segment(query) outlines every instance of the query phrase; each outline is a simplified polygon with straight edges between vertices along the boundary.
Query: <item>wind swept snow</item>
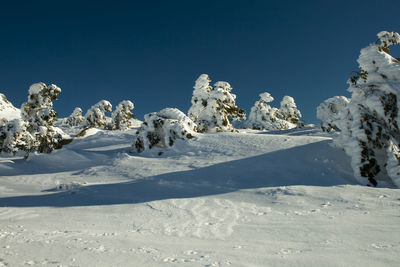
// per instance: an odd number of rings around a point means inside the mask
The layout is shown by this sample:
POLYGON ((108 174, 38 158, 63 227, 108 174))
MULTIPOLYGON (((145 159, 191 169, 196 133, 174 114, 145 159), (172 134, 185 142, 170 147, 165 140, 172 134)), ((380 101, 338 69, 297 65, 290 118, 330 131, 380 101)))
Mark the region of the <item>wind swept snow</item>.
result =
POLYGON ((201 134, 187 141, 178 140, 171 149, 154 148, 139 154, 130 152, 135 129, 124 131, 98 131, 78 139, 51 154, 33 154, 26 161, 18 157, 0 157, 0 266, 46 265, 52 266, 322 266, 395 266, 400 260, 400 190, 390 188, 370 188, 356 184, 347 154, 333 146, 330 137, 310 128, 305 128, 277 133, 243 130, 238 133, 223 133, 201 134))

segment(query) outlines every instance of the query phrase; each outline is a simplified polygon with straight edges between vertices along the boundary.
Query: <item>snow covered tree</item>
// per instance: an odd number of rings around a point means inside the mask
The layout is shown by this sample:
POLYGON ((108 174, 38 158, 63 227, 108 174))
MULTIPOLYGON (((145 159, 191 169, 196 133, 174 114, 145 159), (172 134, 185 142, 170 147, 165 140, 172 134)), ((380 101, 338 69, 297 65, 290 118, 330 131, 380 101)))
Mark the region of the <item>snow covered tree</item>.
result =
POLYGON ((112 110, 112 106, 110 102, 105 100, 101 100, 90 108, 87 112, 84 117, 85 119, 84 126, 87 128, 107 128, 107 119, 105 115, 105 112, 111 112, 112 110))
POLYGON ((338 121, 341 117, 341 112, 346 109, 348 104, 350 100, 343 96, 336 96, 326 100, 317 107, 317 118, 322 121, 321 126, 322 130, 326 132, 336 131, 340 130, 337 125, 338 121))
POLYGON ((54 123, 57 119, 57 114, 53 108, 53 101, 56 100, 61 92, 60 88, 53 84, 48 86, 42 82, 40 83, 36 83, 30 86, 29 91, 28 101, 22 104, 21 111, 21 119, 27 122, 27 131, 34 137, 37 142, 36 150, 41 153, 50 153, 55 149, 59 149, 65 144, 69 143, 71 140, 68 135, 62 132, 62 130, 53 126, 54 123))
MULTIPOLYGON (((302 117, 301 113, 297 108, 297 107, 293 98, 289 96, 284 96, 282 102, 281 100, 281 104, 278 115, 279 118, 292 124, 297 126, 300 121, 301 116, 302 117)), ((291 127, 289 128, 293 128, 295 127, 291 127)))
POLYGON ((118 104, 115 110, 112 114, 112 128, 114 129, 118 129, 125 130, 132 126, 132 121, 130 120, 134 118, 134 114, 130 110, 134 109, 134 105, 131 101, 127 100, 124 100, 118 104))
POLYGON ((27 131, 28 124, 20 119, 14 119, 8 122, 7 122, 2 126, 0 126, 0 152, 11 153, 15 154, 18 150, 27 151, 26 157, 31 150, 38 146, 37 142, 33 136, 27 131))
POLYGON ((260 100, 256 101, 254 105, 251 109, 251 111, 248 119, 243 126, 250 128, 260 130, 281 130, 293 128, 297 127, 297 125, 301 116, 300 111, 298 111, 295 103, 293 98, 288 96, 284 97, 281 103, 281 108, 279 109, 270 106, 268 103, 272 102, 275 99, 267 92, 263 92, 265 93, 260 94, 260 100))
POLYGON ((351 158, 351 163, 356 177, 360 183, 376 186, 381 179, 400 187, 400 133, 399 129, 400 117, 399 101, 400 87, 400 61, 390 55, 389 46, 400 44, 400 35, 396 33, 383 31, 378 34, 378 41, 361 50, 358 60, 361 70, 349 80, 349 90, 352 94, 351 99, 337 124, 341 131, 340 138, 335 141, 343 147, 346 152, 351 158))
POLYGON ((188 112, 189 117, 196 123, 197 123, 199 132, 215 132, 234 131, 232 124, 232 120, 237 120, 245 118, 245 111, 238 108, 235 102, 236 96, 231 93, 232 87, 228 82, 220 81, 214 84, 215 88, 209 85, 211 80, 207 74, 201 74, 195 83, 192 100, 192 105, 188 112))
POLYGON ((144 118, 146 120, 143 122, 134 139, 133 146, 134 150, 140 153, 147 149, 150 149, 155 146, 160 147, 173 147, 175 140, 180 139, 184 140, 191 139, 196 135, 197 125, 181 111, 175 108, 167 108, 157 112, 146 114, 144 118))
POLYGON ((82 115, 82 109, 78 107, 76 107, 69 117, 66 119, 66 123, 71 126, 81 126, 84 121, 84 117, 82 115))

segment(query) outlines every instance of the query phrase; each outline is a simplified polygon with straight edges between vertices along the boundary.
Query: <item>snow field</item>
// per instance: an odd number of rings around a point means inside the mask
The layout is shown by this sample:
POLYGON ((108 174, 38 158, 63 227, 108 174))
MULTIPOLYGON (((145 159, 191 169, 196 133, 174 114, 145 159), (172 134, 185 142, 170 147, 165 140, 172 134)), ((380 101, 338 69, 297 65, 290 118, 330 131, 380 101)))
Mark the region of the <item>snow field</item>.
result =
POLYGON ((21 159, 5 157, 0 160, 0 266, 179 266, 395 266, 400 260, 400 239, 398 234, 400 225, 400 189, 364 187, 355 183, 348 158, 344 152, 334 147, 330 138, 311 129, 285 131, 280 134, 255 131, 243 131, 236 133, 202 134, 188 142, 178 141, 170 150, 152 149, 139 154, 130 154, 133 131, 99 131, 87 137, 75 139, 71 144, 48 155, 33 155, 26 162, 21 159))

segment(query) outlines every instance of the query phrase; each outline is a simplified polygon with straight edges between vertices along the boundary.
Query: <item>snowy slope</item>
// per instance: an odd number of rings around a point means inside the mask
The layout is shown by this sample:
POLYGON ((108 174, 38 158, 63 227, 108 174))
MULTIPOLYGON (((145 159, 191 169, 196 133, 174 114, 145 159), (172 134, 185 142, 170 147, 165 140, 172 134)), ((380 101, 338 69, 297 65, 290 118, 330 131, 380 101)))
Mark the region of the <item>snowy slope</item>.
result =
POLYGON ((20 117, 20 110, 14 107, 11 102, 9 102, 4 94, 0 93, 0 120, 2 119, 6 119, 9 121, 13 119, 19 119, 20 117))
POLYGON ((43 265, 56 266, 248 266, 396 266, 400 261, 400 189, 372 188, 357 185, 354 180, 348 158, 344 152, 331 146, 331 138, 309 129, 270 133, 254 131, 235 133, 202 134, 194 140, 178 142, 171 150, 154 149, 140 154, 130 154, 133 130, 126 131, 99 131, 83 138, 78 138, 64 148, 49 155, 32 155, 27 162, 18 157, 0 157, 0 266, 43 265))

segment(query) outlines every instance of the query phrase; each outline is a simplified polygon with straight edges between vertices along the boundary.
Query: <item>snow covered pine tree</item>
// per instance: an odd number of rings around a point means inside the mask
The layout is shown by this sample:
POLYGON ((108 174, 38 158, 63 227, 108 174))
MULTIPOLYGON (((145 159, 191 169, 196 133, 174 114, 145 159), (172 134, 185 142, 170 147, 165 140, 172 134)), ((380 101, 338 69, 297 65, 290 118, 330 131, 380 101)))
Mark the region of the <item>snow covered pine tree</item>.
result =
POLYGON ((90 108, 86 113, 84 117, 85 118, 84 127, 87 128, 103 128, 103 129, 107 128, 107 119, 105 115, 105 112, 111 112, 112 110, 112 106, 110 102, 105 100, 101 100, 90 108))
POLYGON ((54 110, 52 101, 58 99, 58 95, 62 92, 60 88, 53 84, 48 86, 42 82, 36 83, 30 86, 29 91, 28 101, 22 104, 21 111, 22 120, 27 121, 27 131, 34 137, 37 142, 37 146, 33 149, 41 153, 50 153, 55 149, 59 149, 64 145, 69 143, 73 140, 60 129, 53 126, 54 123, 57 119, 57 114, 54 110))
POLYGON ((131 101, 127 100, 125 100, 120 102, 117 106, 115 110, 112 114, 112 129, 116 129, 125 130, 131 127, 132 123, 131 119, 134 119, 134 114, 130 111, 134 109, 134 105, 131 101))
POLYGON ((84 121, 84 117, 82 115, 82 109, 78 107, 77 106, 68 118, 67 117, 66 123, 71 126, 81 126, 84 121))
POLYGON ((337 131, 340 130, 337 125, 339 119, 340 121, 341 112, 346 109, 348 104, 350 101, 349 99, 343 96, 336 96, 326 100, 317 107, 317 118, 322 121, 321 126, 322 130, 325 132, 337 131))
POLYGON ((400 188, 400 134, 399 130, 400 116, 399 102, 400 88, 400 61, 390 55, 390 45, 400 45, 400 35, 396 33, 383 31, 378 34, 378 41, 361 50, 358 61, 361 71, 349 79, 349 90, 352 94, 351 100, 346 109, 342 113, 342 117, 338 124, 341 133, 337 143, 343 146, 345 151, 350 157, 355 176, 361 184, 377 186, 379 182, 384 181, 400 188))
POLYGON ((289 128, 294 128, 298 126, 299 126, 300 120, 302 116, 300 111, 298 110, 294 100, 293 97, 288 96, 284 96, 281 102, 279 111, 277 115, 279 118, 290 123, 289 128))
POLYGON ((195 83, 192 99, 192 105, 188 112, 189 117, 198 125, 198 132, 224 132, 228 131, 232 132, 236 130, 232 126, 232 120, 239 120, 245 118, 245 112, 243 109, 239 109, 235 103, 236 95, 230 93, 232 89, 231 85, 228 82, 220 81, 214 84, 215 87, 210 86, 210 77, 206 74, 201 74, 195 83))
POLYGON ((175 108, 167 108, 157 112, 151 113, 144 116, 145 121, 143 122, 134 139, 133 146, 134 150, 139 153, 147 149, 150 149, 155 146, 162 147, 173 147, 175 140, 179 139, 184 140, 191 139, 196 135, 197 125, 181 111, 175 108))
POLYGON ((280 130, 289 129, 297 127, 300 121, 301 114, 296 105, 293 98, 289 96, 285 96, 281 102, 281 108, 279 109, 270 106, 268 103, 272 102, 275 99, 267 92, 263 92, 265 93, 260 94, 260 100, 256 101, 254 105, 251 110, 248 120, 244 124, 245 127, 260 130, 280 130))

